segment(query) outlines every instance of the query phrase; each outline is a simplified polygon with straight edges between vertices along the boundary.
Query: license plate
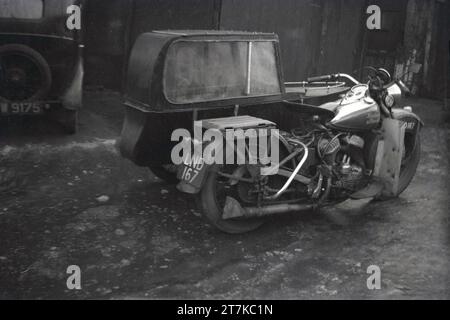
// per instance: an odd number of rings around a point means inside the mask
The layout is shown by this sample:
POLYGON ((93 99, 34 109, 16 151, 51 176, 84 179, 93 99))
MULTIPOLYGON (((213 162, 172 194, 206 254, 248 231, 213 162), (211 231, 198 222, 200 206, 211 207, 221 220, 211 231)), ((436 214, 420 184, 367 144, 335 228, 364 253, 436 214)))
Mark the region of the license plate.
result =
POLYGON ((201 157, 195 157, 191 159, 187 157, 184 162, 179 166, 177 174, 178 179, 186 182, 197 188, 201 187, 207 172, 207 166, 204 161, 201 157))
POLYGON ((50 108, 50 103, 36 102, 0 102, 0 108, 1 114, 12 115, 24 115, 43 114, 44 110, 50 108))

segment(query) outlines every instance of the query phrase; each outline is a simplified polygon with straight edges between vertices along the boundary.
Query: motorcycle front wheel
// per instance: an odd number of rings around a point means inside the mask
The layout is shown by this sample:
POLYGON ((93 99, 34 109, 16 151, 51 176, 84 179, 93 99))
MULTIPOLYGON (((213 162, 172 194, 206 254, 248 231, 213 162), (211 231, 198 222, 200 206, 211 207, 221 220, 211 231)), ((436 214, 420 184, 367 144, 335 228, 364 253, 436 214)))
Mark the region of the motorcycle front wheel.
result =
POLYGON ((420 136, 415 137, 413 133, 406 132, 404 141, 405 145, 405 151, 403 156, 402 161, 399 180, 398 195, 400 195, 409 185, 414 177, 420 160, 421 148, 420 136))
POLYGON ((200 193, 198 196, 198 201, 201 208, 202 214, 210 224, 223 232, 231 234, 240 234, 249 232, 258 229, 264 222, 264 218, 254 218, 246 219, 242 218, 230 219, 223 219, 223 211, 225 204, 226 197, 231 196, 242 203, 238 195, 240 192, 236 189, 247 187, 240 182, 236 185, 230 185, 230 180, 219 175, 218 171, 223 169, 219 166, 210 170, 200 193))
POLYGON ((381 195, 375 198, 377 200, 387 200, 398 196, 405 191, 410 184, 414 177, 420 160, 421 150, 421 146, 420 135, 416 136, 414 131, 407 130, 405 133, 404 144, 404 152, 402 156, 402 160, 399 178, 398 190, 396 195, 394 197, 392 196, 381 195))

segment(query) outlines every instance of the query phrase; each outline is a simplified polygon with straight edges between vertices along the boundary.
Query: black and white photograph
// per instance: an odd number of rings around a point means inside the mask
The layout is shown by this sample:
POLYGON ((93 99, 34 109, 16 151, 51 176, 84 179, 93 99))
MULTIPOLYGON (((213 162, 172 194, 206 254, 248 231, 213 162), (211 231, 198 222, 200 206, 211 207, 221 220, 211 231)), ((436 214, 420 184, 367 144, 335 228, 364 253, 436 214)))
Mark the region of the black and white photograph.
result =
POLYGON ((139 300, 175 302, 164 313, 177 319, 276 317, 282 313, 276 301, 333 300, 450 300, 450 0, 0 0, 0 300, 139 300))

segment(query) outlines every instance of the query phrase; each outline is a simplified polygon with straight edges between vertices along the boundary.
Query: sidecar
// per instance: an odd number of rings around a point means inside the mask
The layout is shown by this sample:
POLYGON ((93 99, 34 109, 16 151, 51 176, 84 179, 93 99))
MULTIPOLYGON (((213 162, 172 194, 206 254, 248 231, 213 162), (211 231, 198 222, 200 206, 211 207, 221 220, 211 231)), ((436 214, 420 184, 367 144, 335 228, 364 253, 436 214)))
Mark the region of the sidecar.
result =
POLYGON ((125 118, 119 146, 122 155, 140 166, 150 167, 159 172, 157 168, 171 163, 170 153, 174 144, 171 140, 172 131, 182 128, 191 131, 195 120, 250 114, 278 121, 283 112, 280 108, 284 101, 295 98, 286 93, 282 74, 278 39, 275 34, 217 31, 197 31, 158 31, 140 35, 135 43, 130 56, 124 96, 125 118))
MULTIPOLYGON (((177 129, 184 129, 192 133, 195 121, 210 119, 224 119, 227 125, 235 128, 243 125, 257 127, 275 123, 279 129, 289 131, 309 124, 313 115, 335 116, 330 111, 297 102, 303 99, 311 91, 317 97, 317 90, 305 90, 307 83, 289 83, 285 85, 281 66, 279 42, 277 35, 270 33, 233 32, 229 31, 177 31, 172 30, 144 33, 138 37, 132 49, 129 60, 124 96, 125 116, 119 147, 121 154, 140 166, 150 167, 154 174, 166 181, 176 182, 175 173, 170 171, 172 149, 177 142, 171 141, 172 133, 177 129)), ((330 92, 328 84, 325 89, 330 92)))

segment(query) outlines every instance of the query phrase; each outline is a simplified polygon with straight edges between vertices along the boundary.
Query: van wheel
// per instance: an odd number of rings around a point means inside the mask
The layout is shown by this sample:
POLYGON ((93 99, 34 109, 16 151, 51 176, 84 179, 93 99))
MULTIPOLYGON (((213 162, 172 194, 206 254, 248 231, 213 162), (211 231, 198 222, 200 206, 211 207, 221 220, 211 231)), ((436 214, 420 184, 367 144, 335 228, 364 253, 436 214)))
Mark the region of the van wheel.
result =
POLYGON ((38 101, 46 97, 51 87, 52 79, 50 67, 44 57, 37 51, 27 46, 18 44, 8 44, 0 47, 0 101, 38 101))
POLYGON ((177 174, 176 170, 176 166, 172 165, 161 165, 159 166, 149 166, 150 171, 158 178, 169 184, 175 184, 179 182, 179 181, 176 176, 177 174))

